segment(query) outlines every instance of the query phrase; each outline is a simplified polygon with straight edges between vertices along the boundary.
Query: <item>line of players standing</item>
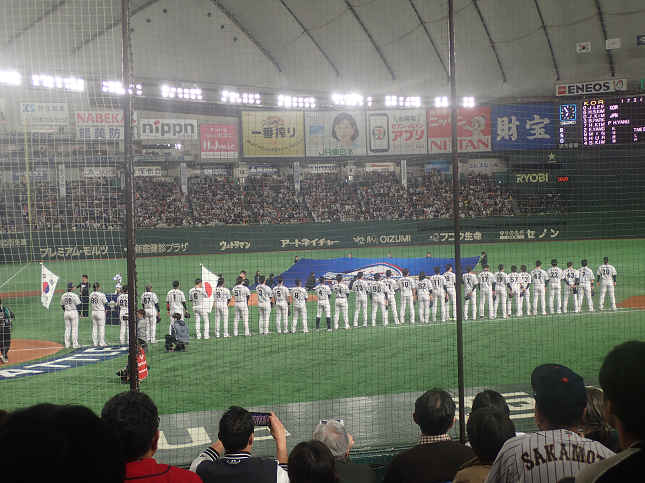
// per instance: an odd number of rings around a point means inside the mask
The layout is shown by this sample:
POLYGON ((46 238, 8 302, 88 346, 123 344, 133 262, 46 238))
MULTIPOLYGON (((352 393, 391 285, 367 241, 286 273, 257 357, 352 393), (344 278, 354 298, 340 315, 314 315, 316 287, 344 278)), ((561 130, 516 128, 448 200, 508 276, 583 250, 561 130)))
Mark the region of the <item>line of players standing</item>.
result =
MULTIPOLYGON (((444 274, 438 266, 434 268, 435 274, 429 277, 420 271, 417 281, 410 277, 408 269, 403 269, 401 279, 394 279, 390 270, 386 271, 384 280, 377 272, 369 282, 360 271, 348 286, 340 273, 336 277, 336 283, 330 288, 322 277, 313 289, 317 297, 316 330, 320 330, 320 322, 324 312, 328 332, 339 328, 339 321, 342 314, 345 329, 350 329, 348 306, 348 297, 353 290, 356 297, 353 327, 358 328, 362 311, 362 327, 368 327, 367 302, 370 297, 372 308, 371 326, 376 326, 377 312, 381 311, 383 326, 388 326, 390 310, 396 325, 404 323, 404 316, 407 308, 411 324, 415 323, 415 301, 419 300, 419 317, 421 323, 428 323, 432 306, 432 321, 436 322, 438 308, 441 307, 441 321, 450 320, 450 302, 452 301, 452 320, 456 319, 456 277, 451 265, 446 265, 444 274), (332 292, 335 296, 334 325, 332 330, 330 301, 332 292), (397 308, 395 293, 400 290, 400 312, 397 308)), ((496 318, 501 302, 503 319, 512 315, 512 298, 516 299, 516 316, 522 316, 524 307, 527 314, 536 315, 541 303, 542 315, 546 315, 546 289, 549 289, 549 313, 566 313, 570 296, 573 300, 574 312, 580 312, 586 296, 589 311, 594 313, 593 294, 594 274, 587 266, 587 260, 581 260, 581 269, 573 269, 573 262, 567 262, 567 270, 561 270, 554 258, 548 271, 542 270, 540 260, 536 261, 536 268, 528 274, 526 265, 520 266, 520 273, 514 265, 508 275, 500 263, 497 273, 491 273, 487 264, 482 265, 483 271, 476 276, 469 265, 462 277, 465 294, 464 321, 469 319, 469 305, 472 319, 483 318, 487 303, 489 319, 496 318), (477 288, 480 294, 480 303, 477 309, 477 288), (531 289, 534 297, 531 304, 531 289)), ((275 307, 277 333, 295 333, 300 318, 304 333, 308 333, 307 308, 308 293, 299 279, 295 281, 296 287, 291 289, 284 286, 282 277, 277 277, 277 287, 269 287, 264 276, 260 276, 256 288, 258 304, 260 334, 268 335, 271 310, 275 307), (293 301, 293 317, 290 331, 288 319, 290 314, 293 301)), ((87 318, 87 302, 92 306, 92 338, 94 347, 105 347, 105 322, 108 301, 98 282, 93 283, 93 292, 86 296, 87 276, 83 276, 80 299, 74 292, 74 284, 67 283, 68 291, 60 298, 65 317, 65 346, 70 348, 70 331, 74 348, 78 348, 78 319, 81 306, 87 318)), ((231 298, 235 298, 233 335, 237 337, 239 321, 243 322, 245 336, 250 337, 248 301, 251 293, 243 277, 237 277, 235 286, 230 290, 224 286, 224 280, 221 276, 214 292, 215 326, 215 337, 220 337, 220 328, 223 327, 223 337, 230 337, 228 329, 228 308, 231 298)), ((203 319, 204 339, 210 339, 208 295, 199 277, 188 293, 195 315, 196 339, 202 339, 201 323, 203 319)), ((156 342, 156 325, 160 320, 159 300, 149 282, 140 300, 146 315, 142 321, 141 337, 152 343, 156 342)), ((617 310, 614 291, 617 273, 606 256, 596 273, 597 283, 601 290, 599 309, 602 310, 605 297, 608 291, 613 311, 617 310)), ((178 314, 181 320, 189 317, 184 293, 179 289, 179 281, 173 281, 173 288, 166 295, 167 316, 178 314)), ((121 345, 128 342, 128 286, 124 285, 116 303, 119 307, 121 345)))

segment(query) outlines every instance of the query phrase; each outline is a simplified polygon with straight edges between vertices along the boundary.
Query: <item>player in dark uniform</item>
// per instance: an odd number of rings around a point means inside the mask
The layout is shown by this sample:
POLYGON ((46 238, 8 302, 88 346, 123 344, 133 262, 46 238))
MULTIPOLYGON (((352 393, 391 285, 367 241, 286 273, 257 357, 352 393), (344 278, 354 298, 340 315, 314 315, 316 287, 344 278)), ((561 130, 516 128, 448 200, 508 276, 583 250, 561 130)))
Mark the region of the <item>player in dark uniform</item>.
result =
POLYGON ((78 284, 76 288, 80 289, 79 293, 81 301, 81 316, 86 319, 89 315, 89 304, 90 284, 88 280, 88 275, 84 274, 82 277, 82 282, 78 284))
POLYGON ((2 304, 2 300, 0 298, 0 361, 7 364, 8 360, 7 356, 11 342, 11 332, 12 324, 11 319, 14 318, 14 314, 6 307, 2 304))

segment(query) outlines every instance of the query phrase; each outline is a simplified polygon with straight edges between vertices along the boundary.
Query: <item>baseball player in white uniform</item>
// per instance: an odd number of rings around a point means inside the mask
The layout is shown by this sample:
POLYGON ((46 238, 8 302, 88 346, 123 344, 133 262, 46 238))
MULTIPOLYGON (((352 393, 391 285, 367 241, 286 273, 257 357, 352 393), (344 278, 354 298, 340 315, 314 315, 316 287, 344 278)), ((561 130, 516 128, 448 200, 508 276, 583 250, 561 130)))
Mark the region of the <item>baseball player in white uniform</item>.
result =
POLYGON ((209 307, 207 299, 209 298, 208 294, 202 285, 202 278, 196 278, 194 287, 189 290, 189 298, 193 305, 193 310, 195 318, 196 339, 202 339, 201 324, 202 317, 204 321, 204 331, 203 333, 204 339, 210 339, 209 307))
POLYGON ((586 295, 588 303, 588 308, 589 312, 594 312, 592 296, 594 277, 593 271, 587 267, 588 261, 584 258, 581 262, 581 267, 579 271, 578 302, 578 308, 577 312, 580 312, 583 304, 585 295, 586 295))
MULTIPOLYGON (((388 269, 385 273, 385 278, 380 281, 386 286, 387 292, 387 303, 388 311, 392 311, 394 323, 397 325, 401 322, 403 322, 403 318, 399 319, 396 300, 395 292, 401 288, 398 281, 392 278, 392 271, 388 269)), ((388 321, 389 323, 389 315, 387 315, 388 321)))
POLYGON ((256 291, 259 315, 259 333, 265 335, 269 335, 269 327, 273 293, 272 289, 266 285, 266 277, 263 275, 259 277, 259 283, 256 287, 256 291))
POLYGON ((488 264, 484 264, 482 267, 482 271, 478 276, 480 292, 479 315, 480 320, 484 318, 484 306, 486 302, 488 305, 489 319, 493 319, 495 315, 493 311, 493 289, 494 277, 492 273, 490 273, 488 264))
POLYGON ((599 442, 593 441, 578 434, 578 427, 583 418, 587 399, 583 378, 564 366, 546 364, 535 369, 531 378, 536 401, 535 418, 538 431, 517 436, 506 441, 495 460, 485 481, 487 483, 508 483, 512 482, 533 483, 572 483, 581 470, 588 465, 612 456, 614 453, 599 442))
POLYGON ((318 298, 317 307, 316 326, 316 330, 319 331, 320 323, 320 319, 324 310, 325 313, 328 332, 333 330, 331 327, 331 313, 329 300, 331 293, 331 289, 326 285, 324 276, 319 276, 319 285, 316 286, 314 290, 318 298))
POLYGON ((349 324, 348 303, 348 296, 350 291, 347 285, 343 282, 343 278, 342 274, 337 274, 336 279, 337 283, 333 287, 333 291, 335 295, 334 325, 335 330, 339 328, 339 320, 341 312, 344 314, 345 329, 352 329, 349 324))
POLYGON ((532 280, 530 275, 527 271, 526 265, 521 265, 520 270, 522 271, 519 273, 520 285, 520 294, 519 292, 520 300, 519 298, 518 316, 522 316, 524 306, 526 306, 527 311, 527 315, 531 315, 531 299, 530 288, 532 280))
POLYGON ((239 275, 236 279, 236 284, 232 291, 235 299, 234 324, 234 336, 238 336, 238 328, 240 319, 244 320, 243 321, 246 337, 252 337, 249 328, 249 323, 248 300, 250 296, 250 292, 249 288, 243 285, 243 278, 239 275))
POLYGON ((129 339, 128 320, 129 311, 128 300, 128 292, 129 288, 127 284, 123 285, 121 289, 123 293, 118 296, 116 302, 119 307, 120 331, 119 338, 120 336, 120 343, 123 344, 128 343, 129 339))
POLYGON ((386 304, 388 301, 387 287, 381 279, 381 275, 378 273, 374 273, 374 280, 369 287, 372 304, 372 328, 376 325, 377 312, 380 308, 384 327, 388 325, 388 316, 386 310, 386 304))
POLYGON ((478 278, 472 271, 472 266, 466 266, 466 273, 461 277, 464 285, 465 302, 464 307, 464 320, 468 320, 468 306, 470 305, 472 309, 472 319, 476 320, 477 316, 476 293, 476 288, 478 284, 478 278))
POLYGON ((521 315, 521 308, 522 298, 518 296, 521 294, 520 285, 520 275, 517 271, 517 267, 514 265, 511 266, 511 271, 508 275, 508 279, 511 293, 513 294, 513 298, 509 296, 507 304, 507 313, 509 316, 512 315, 512 302, 515 298, 516 311, 516 315, 519 316, 521 315))
POLYGON ((398 282, 401 294, 400 319, 401 324, 405 322, 405 311, 407 306, 409 306, 410 320, 411 324, 415 324, 415 312, 414 303, 416 299, 416 283, 413 279, 409 277, 409 270, 406 268, 402 270, 402 276, 398 282))
POLYGON ((308 295, 307 290, 301 286, 301 280, 296 278, 295 283, 296 287, 291 290, 291 296, 293 303, 292 333, 296 333, 298 319, 301 318, 303 327, 303 333, 308 333, 307 312, 306 301, 307 303, 308 295))
POLYGON ((554 309, 557 310, 557 314, 561 314, 562 308, 561 285, 561 281, 563 278, 563 271, 557 266, 558 262, 555 258, 551 260, 552 267, 547 272, 549 280, 548 286, 549 290, 549 310, 550 314, 554 314, 554 309), (554 304, 554 298, 557 298, 557 304, 554 304))
POLYGON ((417 289, 417 297, 419 301, 419 318, 421 323, 428 323, 430 316, 430 302, 432 290, 432 286, 430 280, 426 276, 424 272, 420 271, 418 276, 417 289))
POLYGON ((579 271, 573 268, 573 262, 567 262, 567 268, 563 272, 563 279, 565 283, 564 287, 563 302, 563 313, 567 313, 568 304, 570 295, 572 295, 574 307, 574 312, 578 312, 578 306, 577 287, 579 283, 579 271))
POLYGON ((92 321, 93 325, 92 332, 93 347, 106 347, 107 345, 105 341, 105 327, 108 301, 104 293, 100 292, 100 284, 96 281, 93 285, 93 292, 89 295, 89 300, 92 310, 92 321))
POLYGON ((78 343, 79 311, 81 307, 81 301, 77 294, 74 291, 74 284, 70 282, 67 285, 67 291, 61 298, 61 305, 64 312, 65 331, 64 336, 66 349, 70 347, 70 331, 72 338, 72 344, 74 348, 78 348, 82 347, 78 343))
POLYGON ((456 292, 455 287, 456 279, 456 275, 453 271, 453 268, 451 264, 448 264, 445 266, 446 270, 443 275, 446 280, 446 291, 449 300, 446 304, 447 314, 449 320, 450 318, 450 305, 452 305, 452 319, 456 320, 457 316, 456 305, 456 292))
POLYGON ((188 318, 188 313, 186 305, 186 299, 184 293, 178 288, 180 284, 178 280, 172 282, 173 288, 167 294, 166 300, 167 306, 167 314, 170 318, 170 324, 168 333, 171 334, 173 321, 172 315, 177 313, 181 315, 181 319, 188 318))
POLYGON ((603 265, 600 265, 597 271, 597 283, 600 288, 599 310, 603 310, 604 302, 606 293, 609 292, 609 296, 611 304, 612 310, 616 311, 617 309, 614 289, 616 282, 617 271, 613 266, 609 264, 609 258, 605 256, 603 260, 603 265))
POLYGON ((160 308, 159 307, 159 301, 157 295, 152 291, 153 287, 151 283, 145 285, 146 292, 143 293, 141 297, 141 302, 146 314, 145 320, 146 328, 146 340, 152 343, 156 343, 156 331, 157 319, 160 308))
POLYGON ((537 315, 538 307, 538 297, 541 304, 542 315, 546 315, 546 286, 548 283, 548 275, 546 271, 541 268, 541 260, 536 260, 536 268, 531 272, 531 276, 533 288, 533 315, 537 315))
POLYGON ((494 276, 494 289, 496 296, 494 301, 493 318, 496 318, 499 305, 501 302, 502 310, 502 318, 508 318, 507 307, 507 298, 509 294, 508 290, 511 290, 508 276, 504 271, 504 265, 499 263, 498 270, 494 276))
POLYGON ((229 338, 230 336, 228 329, 229 316, 228 307, 231 297, 231 293, 224 285, 224 277, 218 277, 217 287, 214 293, 215 309, 215 334, 216 338, 220 338, 220 323, 223 322, 223 338, 229 338))
POLYGON ((276 310, 276 320, 277 332, 281 334, 282 320, 284 321, 284 334, 289 333, 288 324, 288 315, 289 309, 288 305, 289 289, 283 285, 284 280, 282 276, 278 276, 277 279, 278 285, 273 290, 273 294, 276 310))
POLYGON ((445 299, 446 295, 445 291, 446 281, 444 276, 440 274, 440 267, 436 266, 434 269, 435 274, 429 278, 432 286, 433 299, 432 314, 432 318, 433 322, 436 322, 437 307, 440 305, 441 309, 441 322, 448 320, 448 316, 446 306, 446 301, 445 299))
POLYGON ((354 323, 353 322, 354 327, 358 327, 358 321, 361 310, 363 314, 363 327, 367 327, 367 296, 369 289, 369 284, 364 279, 364 274, 362 271, 357 273, 356 278, 351 285, 351 289, 355 292, 356 296, 355 306, 354 323))

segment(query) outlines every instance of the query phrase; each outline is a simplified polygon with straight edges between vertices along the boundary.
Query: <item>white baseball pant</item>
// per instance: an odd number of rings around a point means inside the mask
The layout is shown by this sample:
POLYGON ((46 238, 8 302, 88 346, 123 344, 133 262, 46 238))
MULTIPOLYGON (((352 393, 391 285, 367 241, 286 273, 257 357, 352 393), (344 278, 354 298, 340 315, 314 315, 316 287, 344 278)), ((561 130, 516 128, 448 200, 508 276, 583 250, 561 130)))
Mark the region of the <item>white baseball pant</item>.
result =
POLYGON ((248 305, 244 302, 240 303, 235 303, 234 318, 234 336, 238 336, 238 326, 240 318, 242 318, 246 335, 248 336, 251 335, 249 329, 249 318, 248 305))
POLYGON ((280 302, 275 304, 277 332, 281 334, 282 320, 284 320, 284 332, 287 333, 288 331, 288 305, 286 301, 284 302, 280 302))
POLYGON ((446 290, 449 296, 449 301, 446 305, 447 313, 449 319, 450 317, 450 305, 452 305, 452 318, 456 320, 457 316, 456 305, 456 291, 454 287, 447 287, 446 290))
POLYGON ((292 321, 292 333, 295 333, 297 329, 297 323, 299 318, 302 318, 303 332, 308 332, 307 313, 307 308, 305 304, 299 306, 294 304, 293 308, 292 321))
POLYGON ((388 326, 388 315, 387 315, 385 299, 382 299, 374 297, 372 299, 372 326, 376 325, 377 312, 380 308, 382 315, 383 326, 388 326))
POLYGON ((542 315, 547 315, 546 308, 546 293, 544 285, 534 285, 533 292, 533 315, 537 315, 538 307, 538 299, 540 302, 542 311, 542 315))
POLYGON ((570 296, 572 296, 574 307, 574 312, 578 312, 578 299, 577 294, 573 293, 575 287, 571 287, 566 283, 564 287, 563 300, 563 308, 562 306, 563 313, 567 313, 568 304, 570 296))
POLYGON ((578 292, 579 290, 578 297, 578 313, 581 309, 584 301, 585 293, 587 298, 589 311, 594 311, 592 298, 591 293, 591 283, 589 282, 579 283, 578 292))
POLYGON ((600 294, 599 309, 601 310, 603 309, 605 297, 607 292, 609 292, 609 296, 611 304, 612 309, 616 309, 615 293, 615 289, 613 281, 601 280, 600 287, 600 294))
POLYGON ((203 309, 194 309, 195 322, 195 326, 197 339, 201 339, 203 333, 200 331, 201 325, 201 320, 203 317, 204 323, 204 330, 203 334, 205 339, 210 339, 210 334, 209 327, 210 329, 209 316, 207 310, 203 309))
POLYGON ((72 342, 72 346, 77 347, 78 345, 78 337, 79 315, 75 309, 74 311, 64 311, 65 331, 65 347, 70 347, 70 333, 71 331, 72 342))
POLYGON ((215 310, 215 321, 216 337, 220 337, 220 324, 223 320, 223 333, 225 337, 229 336, 228 329, 228 322, 229 316, 228 309, 228 305, 216 305, 215 310))
POLYGON ((259 317, 259 333, 267 335, 269 332, 269 326, 270 320, 271 308, 270 304, 264 304, 258 305, 259 317))
POLYGON ((493 319, 495 315, 493 311, 493 294, 492 287, 482 287, 480 290, 479 317, 482 318, 484 317, 484 306, 486 302, 488 305, 489 319, 493 319))
MULTIPOLYGON (((401 294, 401 300, 400 315, 399 322, 404 323, 406 309, 409 304, 410 321, 413 325, 415 322, 415 316, 414 299, 412 294, 406 295, 401 294)), ((396 323, 396 316, 395 321, 396 323)))
POLYGON ((549 285, 549 310, 552 315, 554 312, 554 308, 557 308, 557 313, 560 314, 562 309, 561 284, 559 283, 556 285, 549 285), (554 300, 557 296, 557 305, 554 300))
POLYGON ((347 299, 335 299, 334 322, 334 328, 337 329, 339 328, 339 319, 342 311, 344 317, 345 327, 346 329, 350 328, 349 324, 348 303, 347 299))
POLYGON ((422 294, 418 296, 419 304, 419 318, 421 323, 428 323, 430 316, 430 298, 429 294, 422 294))
POLYGON ((353 322, 354 328, 358 326, 359 315, 362 309, 363 315, 363 326, 367 328, 367 297, 357 297, 356 300, 355 307, 354 324, 353 322))
POLYGON ((495 292, 496 294, 496 298, 494 302, 493 314, 493 318, 497 318, 498 309, 500 303, 502 307, 502 317, 506 319, 508 315, 507 310, 507 302, 508 294, 507 290, 505 286, 501 288, 496 288, 495 292))
MULTIPOLYGON (((468 320, 468 306, 470 305, 472 309, 472 318, 474 321, 477 317, 477 306, 476 301, 477 299, 476 294, 476 290, 474 289, 473 288, 472 293, 470 299, 465 301, 464 308, 464 320, 468 320)), ((467 295, 468 293, 464 294, 467 295)))
POLYGON ((432 318, 433 322, 436 322, 436 317, 438 306, 442 307, 441 308, 441 321, 443 322, 448 319, 447 309, 445 299, 445 292, 441 291, 434 290, 433 297, 434 303, 432 307, 432 318))
POLYGON ((105 339, 105 330, 106 316, 105 311, 100 311, 94 312, 93 310, 92 315, 92 321, 93 325, 92 330, 92 338, 94 347, 102 346, 106 346, 105 339))

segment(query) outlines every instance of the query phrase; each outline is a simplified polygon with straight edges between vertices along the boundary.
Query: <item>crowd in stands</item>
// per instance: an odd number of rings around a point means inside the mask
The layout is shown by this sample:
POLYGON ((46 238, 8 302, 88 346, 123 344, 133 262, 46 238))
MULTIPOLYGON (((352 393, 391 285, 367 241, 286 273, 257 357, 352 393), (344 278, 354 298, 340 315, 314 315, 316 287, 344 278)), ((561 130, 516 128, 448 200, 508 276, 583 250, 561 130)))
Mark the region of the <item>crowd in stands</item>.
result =
MULTIPOLYGON (((410 172, 406 189, 393 172, 359 172, 351 184, 328 174, 306 174, 301 178, 301 190, 295 190, 292 176, 269 174, 249 176, 243 185, 221 175, 193 175, 188 180, 188 197, 184 197, 177 179, 148 177, 135 179, 136 224, 142 228, 250 224, 326 222, 352 222, 368 220, 409 220, 453 217, 452 186, 441 172, 410 172)), ((66 197, 60 198, 58 184, 54 181, 32 181, 30 189, 30 200, 32 204, 32 229, 39 230, 81 229, 110 229, 122 227, 125 220, 125 199, 115 179, 89 178, 67 182, 66 197)), ((522 213, 560 213, 569 209, 566 197, 554 191, 520 196, 495 184, 489 175, 472 173, 460 183, 460 211, 463 217, 515 216, 517 209, 522 213)), ((23 231, 29 224, 26 182, 7 184, 6 196, 0 200, 0 232, 23 231)))
MULTIPOLYGON (((535 433, 516 433, 509 406, 502 395, 488 389, 475 396, 466 426, 468 441, 466 445, 451 440, 450 432, 455 423, 456 405, 449 392, 436 388, 427 391, 415 401, 413 418, 421 433, 416 445, 393 456, 382 483, 513 483, 534 482, 603 483, 643 481, 642 466, 645 461, 645 413, 641 405, 645 397, 645 341, 630 341, 615 347, 605 358, 599 373, 600 388, 586 388, 583 378, 567 367, 556 364, 543 364, 532 371, 531 380, 535 402, 535 433), (610 425, 617 430, 618 438, 611 436, 610 425)), ((159 446, 159 414, 155 404, 146 393, 130 390, 116 395, 107 401, 99 417, 87 408, 80 406, 59 406, 45 403, 8 413, 0 410, 0 464, 3 481, 39 482, 52 481, 113 483, 127 481, 209 483, 249 482, 291 483, 377 483, 376 473, 368 466, 356 465, 349 455, 354 441, 341 420, 319 421, 310 440, 297 443, 289 453, 284 425, 273 412, 263 417, 276 446, 276 459, 253 457, 254 429, 258 423, 250 411, 233 405, 220 417, 217 441, 197 455, 187 470, 156 462, 154 456, 159 446), (47 443, 47 451, 42 450, 43 441, 47 443)))

